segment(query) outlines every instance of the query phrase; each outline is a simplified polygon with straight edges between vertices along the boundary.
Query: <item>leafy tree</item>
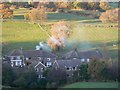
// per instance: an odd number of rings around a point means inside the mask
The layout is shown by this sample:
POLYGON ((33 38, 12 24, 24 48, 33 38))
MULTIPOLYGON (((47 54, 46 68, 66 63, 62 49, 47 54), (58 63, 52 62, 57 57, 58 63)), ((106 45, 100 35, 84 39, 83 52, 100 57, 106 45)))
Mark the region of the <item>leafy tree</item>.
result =
POLYGON ((68 38, 70 34, 70 26, 68 22, 62 21, 60 21, 58 22, 53 25, 52 24, 51 31, 51 36, 48 40, 48 45, 54 50, 59 51, 61 47, 64 47, 65 45, 65 43, 68 38))
POLYGON ((87 72, 88 66, 87 64, 83 64, 85 65, 81 65, 79 69, 80 69, 79 74, 80 80, 85 81, 83 80, 88 81, 89 77, 88 70, 87 72))
POLYGON ((101 3, 97 2, 88 2, 89 6, 89 8, 87 9, 94 10, 99 10, 100 9, 99 4, 101 3))
POLYGON ((98 60, 100 59, 96 60, 98 59, 93 59, 88 65, 88 73, 89 73, 92 80, 102 80, 104 76, 103 73, 106 67, 106 63, 103 61, 98 60))
POLYGON ((118 60, 113 60, 112 59, 111 64, 108 65, 108 76, 110 80, 118 81, 119 79, 119 72, 120 68, 118 64, 119 64, 118 60))
POLYGON ((79 71, 77 70, 73 72, 73 76, 72 79, 73 77, 73 82, 77 82, 80 81, 79 78, 79 71))
POLYGON ((48 82, 52 84, 53 82, 57 85, 61 85, 67 82, 67 77, 66 72, 60 69, 52 69, 48 72, 47 77, 48 82))
POLYGON ((88 2, 74 2, 73 4, 74 8, 76 8, 85 9, 85 10, 89 8, 89 6, 88 2))
POLYGON ((43 78, 43 79, 38 80, 37 83, 34 84, 38 84, 34 87, 37 88, 46 88, 46 87, 48 81, 47 80, 43 78))
POLYGON ((115 8, 117 9, 107 10, 107 11, 102 13, 99 19, 104 23, 108 23, 111 22, 109 23, 113 22, 111 23, 118 22, 119 22, 120 18, 119 20, 118 14, 119 16, 119 11, 120 9, 119 8, 115 8))
POLYGON ((107 10, 111 9, 110 5, 108 4, 110 3, 105 0, 101 0, 100 3, 100 5, 99 5, 103 10, 107 10))
POLYGON ((56 3, 54 2, 50 2, 46 5, 47 11, 55 11, 57 8, 56 3))
POLYGON ((13 15, 13 10, 12 10, 8 7, 11 7, 7 4, 5 4, 1 3, 0 6, 0 11, 1 15, 0 13, 0 18, 6 19, 7 18, 11 18, 13 15))
POLYGON ((45 12, 45 8, 43 7, 40 7, 36 8, 35 10, 35 8, 30 11, 29 13, 24 15, 25 19, 28 19, 32 21, 30 22, 37 23, 41 24, 47 20, 47 14, 45 12))
POLYGON ((8 84, 8 86, 11 85, 15 78, 14 79, 14 74, 12 69, 10 65, 8 63, 4 63, 6 64, 3 64, 2 69, 2 84, 7 86, 8 84))
POLYGON ((79 69, 80 70, 75 71, 73 74, 73 81, 76 81, 74 82, 79 81, 85 81, 83 80, 88 81, 89 79, 89 75, 87 69, 88 69, 88 65, 86 64, 84 64, 80 66, 79 69))
POLYGON ((37 78, 38 80, 37 75, 34 69, 32 68, 27 69, 25 68, 17 68, 17 70, 13 70, 16 72, 14 72, 16 75, 16 79, 13 83, 13 86, 25 88, 32 88, 31 85, 34 85, 34 87, 37 87, 37 78))
POLYGON ((59 8, 71 8, 71 2, 56 2, 56 7, 59 8))

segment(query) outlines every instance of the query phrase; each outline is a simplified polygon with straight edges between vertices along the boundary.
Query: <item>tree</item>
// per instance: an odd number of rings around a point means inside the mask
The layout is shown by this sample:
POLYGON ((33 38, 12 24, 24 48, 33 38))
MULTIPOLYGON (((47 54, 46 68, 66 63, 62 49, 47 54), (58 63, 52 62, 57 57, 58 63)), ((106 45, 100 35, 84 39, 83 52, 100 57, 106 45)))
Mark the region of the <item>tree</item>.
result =
POLYGON ((79 69, 80 69, 79 74, 80 80, 85 81, 83 80, 88 81, 89 77, 88 70, 87 72, 88 66, 87 64, 83 64, 85 65, 81 65, 79 69))
POLYGON ((26 13, 24 17, 27 19, 31 20, 31 22, 36 23, 37 23, 41 24, 47 20, 47 14, 44 12, 46 11, 44 7, 39 7, 35 9, 34 7, 27 15, 26 13))
POLYGON ((119 64, 118 60, 113 60, 112 59, 111 64, 108 65, 108 76, 110 80, 112 80, 116 81, 120 80, 119 75, 120 68, 118 64, 119 64))
POLYGON ((8 7, 11 7, 7 4, 5 4, 1 3, 0 6, 0 11, 1 15, 0 13, 0 18, 6 19, 7 18, 11 18, 13 15, 13 10, 12 10, 8 7))
POLYGON ((103 10, 107 10, 111 9, 111 8, 108 1, 104 0, 101 0, 100 3, 100 5, 99 5, 103 10))
POLYGON ((14 74, 12 69, 11 66, 7 63, 6 63, 2 65, 2 84, 8 86, 10 86, 13 82, 15 78, 14 79, 14 74))
POLYGON ((48 80, 47 82, 47 80, 43 78, 43 79, 38 80, 37 83, 37 87, 35 88, 46 88, 48 80))
POLYGON ((101 3, 97 2, 88 2, 89 6, 89 8, 87 9, 94 10, 99 10, 100 9, 99 4, 101 3))
POLYGON ((47 11, 55 11, 57 8, 55 2, 50 2, 46 5, 47 11))
POLYGON ((18 87, 27 88, 33 88, 33 84, 35 89, 36 86, 37 88, 37 78, 38 80, 37 75, 34 69, 35 68, 30 67, 29 69, 23 68, 18 68, 15 70, 14 71, 15 76, 16 74, 16 78, 14 82, 13 81, 13 86, 18 87), (31 86, 32 84, 32 87, 31 86))
POLYGON ((106 67, 107 66, 105 62, 104 61, 100 61, 98 58, 98 60, 94 58, 95 59, 92 59, 90 63, 88 65, 88 72, 90 75, 91 79, 96 81, 97 80, 101 80, 99 81, 103 80, 103 76, 104 77, 102 73, 103 73, 103 69, 104 71, 106 67))
POLYGON ((66 9, 71 8, 71 2, 56 2, 56 7, 59 8, 68 8, 66 9))
POLYGON ((74 2, 73 4, 74 8, 75 8, 86 9, 84 10, 88 9, 89 5, 88 2, 74 2))
POLYGON ((76 82, 80 81, 79 76, 79 71, 77 70, 73 72, 73 76, 72 79, 73 77, 73 82, 76 82))
POLYGON ((75 71, 73 74, 73 81, 76 81, 74 82, 79 81, 85 81, 83 80, 88 81, 89 79, 89 75, 87 69, 88 69, 88 65, 86 64, 84 64, 80 66, 79 69, 80 70, 75 71))
POLYGON ((119 20, 118 14, 119 16, 119 11, 120 9, 119 8, 115 8, 117 9, 107 10, 107 11, 102 13, 99 19, 104 23, 110 23, 113 22, 111 23, 118 22, 119 22, 120 18, 119 20))
POLYGON ((55 50, 59 51, 60 49, 60 48, 65 46, 65 43, 70 34, 70 26, 67 22, 63 21, 60 21, 56 23, 52 26, 51 31, 51 36, 48 40, 48 45, 54 50, 55 50))
POLYGON ((65 71, 60 69, 54 69, 54 68, 50 70, 47 75, 47 79, 50 84, 54 83, 58 86, 59 85, 61 85, 67 82, 67 76, 65 71))

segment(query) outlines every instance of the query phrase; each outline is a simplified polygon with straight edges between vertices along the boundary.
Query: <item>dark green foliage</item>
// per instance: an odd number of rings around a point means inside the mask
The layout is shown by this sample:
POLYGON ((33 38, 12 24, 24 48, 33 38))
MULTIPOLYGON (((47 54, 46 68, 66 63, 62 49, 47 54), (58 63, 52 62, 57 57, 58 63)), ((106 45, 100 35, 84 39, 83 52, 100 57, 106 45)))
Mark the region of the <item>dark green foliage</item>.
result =
POLYGON ((89 8, 87 9, 92 10, 100 10, 99 4, 101 3, 98 2, 89 2, 88 5, 89 8))
POLYGON ((79 76, 78 78, 79 73, 78 69, 77 71, 74 71, 73 74, 73 82, 78 82, 79 80, 79 76))
POLYGON ((97 2, 74 2, 73 5, 74 8, 78 8, 86 10, 99 10, 100 9, 99 4, 101 3, 97 2))
POLYGON ((53 83, 54 81, 57 85, 61 85, 66 83, 67 81, 67 77, 66 72, 60 69, 51 69, 47 75, 47 79, 49 83, 53 83))
POLYGON ((118 64, 119 62, 115 60, 111 62, 113 63, 109 65, 108 68, 108 75, 110 80, 118 81, 119 79, 119 74, 120 68, 118 64))
POLYGON ((47 82, 47 80, 45 79, 41 79, 37 81, 37 86, 34 88, 46 88, 47 82))
POLYGON ((105 61, 102 61, 98 59, 93 59, 88 65, 88 72, 90 75, 92 80, 99 81, 103 81, 107 75, 107 63, 106 65, 105 61))
POLYGON ((13 86, 25 88, 31 88, 31 85, 34 85, 35 88, 37 85, 37 75, 34 69, 33 68, 29 68, 29 70, 28 70, 24 68, 19 69, 21 68, 17 68, 16 72, 14 69, 15 72, 14 72, 16 76, 16 80, 13 82, 13 86), (21 69, 22 69, 22 70, 21 71, 21 69))
POLYGON ((85 10, 89 8, 87 7, 89 7, 87 2, 77 2, 76 7, 83 9, 85 9, 85 10))
POLYGON ((2 71, 2 84, 5 85, 11 85, 13 81, 15 78, 14 79, 14 74, 12 69, 10 65, 6 63, 7 64, 3 64, 2 71))
POLYGON ((88 69, 88 65, 86 64, 84 64, 80 66, 79 69, 80 70, 75 71, 73 74, 73 81, 76 81, 74 82, 79 81, 88 81, 89 79, 89 75, 87 69, 88 69))
POLYGON ((89 77, 88 70, 87 72, 88 66, 86 63, 85 65, 81 65, 79 69, 80 69, 79 73, 80 77, 80 80, 83 80, 88 81, 89 77))

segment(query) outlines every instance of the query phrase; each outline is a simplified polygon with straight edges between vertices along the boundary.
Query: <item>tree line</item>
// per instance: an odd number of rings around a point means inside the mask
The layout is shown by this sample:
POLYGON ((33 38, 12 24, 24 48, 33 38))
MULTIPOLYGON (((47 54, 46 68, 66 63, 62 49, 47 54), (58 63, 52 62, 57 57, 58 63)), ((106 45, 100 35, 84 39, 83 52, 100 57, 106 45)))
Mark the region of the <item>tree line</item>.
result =
MULTIPOLYGON (((120 20, 118 16, 119 14, 119 10, 120 10, 119 8, 115 8, 115 9, 110 6, 110 2, 105 2, 105 0, 101 0, 100 2, 75 2, 77 1, 73 2, 46 2, 48 3, 44 2, 46 3, 33 2, 28 6, 31 7, 31 6, 35 7, 26 14, 24 16, 26 20, 31 20, 33 22, 37 22, 35 21, 39 22, 44 23, 42 22, 47 20, 47 13, 46 15, 45 11, 54 11, 54 13, 57 9, 62 8, 64 12, 64 9, 76 9, 91 10, 96 10, 101 12, 102 10, 102 15, 101 13, 100 17, 97 17, 104 23, 110 23, 108 22, 112 23, 110 22, 115 23, 120 21, 118 20, 120 20)), ((13 16, 13 9, 11 8, 15 7, 15 5, 13 2, 12 4, 6 3, 1 3, 0 6, 0 14, 1 12, 0 18, 6 19, 7 18, 12 18, 13 16)), ((17 3, 16 5, 20 7, 17 3)), ((25 1, 25 5, 27 4, 25 1)))
POLYGON ((28 67, 30 68, 25 67, 21 68, 13 68, 8 64, 7 63, 3 64, 2 77, 2 84, 5 86, 9 86, 19 88, 57 88, 63 85, 76 82, 80 82, 87 81, 85 82, 94 81, 99 81, 103 82, 112 81, 120 81, 118 70, 120 70, 118 66, 118 61, 114 60, 102 60, 94 59, 88 64, 84 64, 79 66, 79 67, 75 72, 74 70, 73 76, 72 76, 68 78, 66 71, 60 68, 56 69, 52 67, 47 69, 43 72, 43 76, 47 78, 38 79, 37 73, 36 72, 33 67, 28 67))

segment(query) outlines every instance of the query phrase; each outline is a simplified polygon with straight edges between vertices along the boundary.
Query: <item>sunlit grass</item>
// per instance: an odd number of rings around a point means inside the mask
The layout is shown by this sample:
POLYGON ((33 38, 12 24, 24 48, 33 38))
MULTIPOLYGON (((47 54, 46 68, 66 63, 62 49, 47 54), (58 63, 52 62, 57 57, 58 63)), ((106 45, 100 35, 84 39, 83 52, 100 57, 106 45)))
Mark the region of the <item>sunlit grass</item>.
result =
POLYGON ((62 88, 118 88, 118 82, 77 82, 79 83, 75 83, 68 85, 67 85, 64 87, 62 88))

